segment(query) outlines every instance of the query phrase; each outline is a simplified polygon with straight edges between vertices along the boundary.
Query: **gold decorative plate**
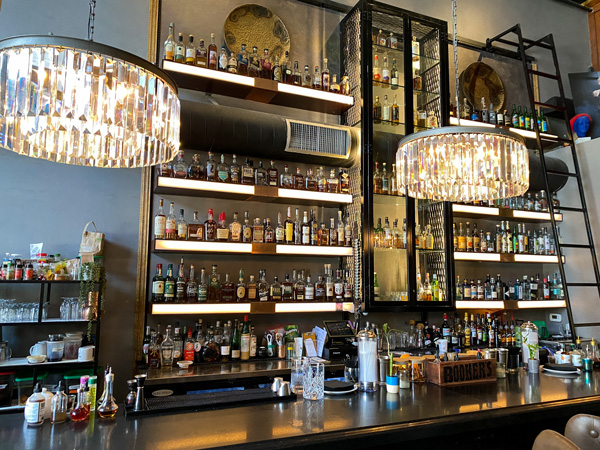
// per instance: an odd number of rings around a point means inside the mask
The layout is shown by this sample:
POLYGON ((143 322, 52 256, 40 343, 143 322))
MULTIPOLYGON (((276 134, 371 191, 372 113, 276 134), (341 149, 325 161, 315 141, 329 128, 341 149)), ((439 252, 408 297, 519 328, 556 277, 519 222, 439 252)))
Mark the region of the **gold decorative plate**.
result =
POLYGON ((229 51, 237 53, 241 51, 241 44, 246 44, 247 51, 251 53, 253 45, 258 47, 258 53, 262 55, 265 48, 269 49, 269 55, 280 58, 284 53, 290 49, 290 39, 288 31, 282 19, 266 7, 254 4, 246 4, 236 8, 229 13, 224 25, 224 31, 225 41, 229 51))
POLYGON ((503 83, 499 75, 495 72, 493 68, 482 62, 476 62, 469 65, 462 73, 460 77, 460 83, 463 96, 467 98, 470 104, 474 106, 477 110, 481 110, 482 105, 481 100, 483 96, 486 100, 486 106, 489 108, 491 102, 496 112, 502 110, 505 102, 505 91, 503 83))

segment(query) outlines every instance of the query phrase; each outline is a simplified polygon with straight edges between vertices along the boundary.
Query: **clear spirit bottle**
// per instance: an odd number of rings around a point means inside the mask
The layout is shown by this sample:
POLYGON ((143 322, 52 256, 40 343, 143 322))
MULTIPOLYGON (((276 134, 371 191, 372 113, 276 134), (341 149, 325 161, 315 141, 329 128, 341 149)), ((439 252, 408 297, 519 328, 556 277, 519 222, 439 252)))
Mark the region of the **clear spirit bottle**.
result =
POLYGON ((221 161, 217 166, 216 168, 217 176, 218 181, 224 182, 228 182, 230 181, 229 176, 229 168, 227 164, 225 162, 225 155, 221 153, 221 161))
POLYGON ((179 218, 177 222, 177 239, 180 240, 187 240, 188 238, 187 232, 188 230, 188 225, 184 218, 184 209, 180 209, 180 213, 179 218))
POLYGON ((184 152, 180 150, 177 155, 176 162, 172 165, 173 173, 174 178, 186 178, 187 174, 188 167, 184 160, 184 152))
POLYGON ((315 66, 315 71, 314 71, 312 87, 313 89, 320 90, 322 89, 321 82, 321 78, 319 70, 319 66, 315 66))
POLYGON ((176 239, 177 235, 177 227, 175 214, 174 209, 174 203, 171 201, 170 206, 169 213, 166 218, 165 231, 165 239, 176 239))
POLYGON ((327 64, 329 59, 325 58, 323 60, 323 68, 321 74, 321 89, 324 91, 329 91, 330 89, 330 73, 327 64))
POLYGON ((308 220, 308 215, 307 211, 304 211, 303 216, 303 221, 301 225, 301 244, 304 245, 310 245, 310 239, 311 229, 310 224, 308 220))
POLYGON ((183 41, 183 34, 179 32, 177 42, 175 43, 174 52, 174 58, 175 62, 184 63, 185 63, 185 45, 183 41))
POLYGON ((154 239, 165 239, 166 235, 166 216, 163 209, 164 200, 160 198, 159 204, 159 208, 157 213, 154 219, 154 239))
POLYGON ((217 181, 216 178, 217 176, 216 171, 216 167, 217 165, 214 159, 214 153, 210 152, 208 152, 208 159, 206 162, 206 177, 207 181, 217 181))
POLYGON ((269 300, 269 296, 270 288, 269 284, 266 279, 266 272, 264 269, 260 270, 260 279, 258 283, 258 293, 259 301, 261 302, 265 302, 269 300))
POLYGON ((230 167, 230 182, 236 184, 240 184, 241 182, 241 169, 238 163, 237 162, 237 157, 234 153, 232 156, 232 163, 230 167))
POLYGON ((386 195, 389 194, 389 178, 387 172, 387 165, 384 161, 382 164, 381 185, 381 193, 386 195))
POLYGON ((185 53, 186 58, 185 62, 189 65, 196 65, 196 48, 193 42, 194 41, 194 37, 193 35, 189 35, 189 40, 187 45, 186 46, 186 55, 185 53))
POLYGON ((174 61, 174 47, 175 45, 173 37, 174 31, 174 24, 170 22, 169 27, 169 34, 167 39, 164 44, 164 59, 170 61, 174 61))
POLYGON ((391 79, 391 74, 389 66, 387 57, 383 57, 383 65, 381 73, 382 88, 388 88, 390 87, 391 79))
POLYGON ((171 329, 168 325, 165 338, 161 344, 161 363, 162 367, 169 367, 173 365, 173 359, 174 343, 171 337, 171 329))
POLYGON ((311 277, 309 274, 306 279, 305 290, 305 295, 304 300, 307 301, 314 301, 315 299, 315 286, 312 282, 311 277))
POLYGON ((382 106, 382 120, 384 125, 390 125, 391 119, 391 107, 388 101, 387 95, 384 95, 384 102, 382 106))

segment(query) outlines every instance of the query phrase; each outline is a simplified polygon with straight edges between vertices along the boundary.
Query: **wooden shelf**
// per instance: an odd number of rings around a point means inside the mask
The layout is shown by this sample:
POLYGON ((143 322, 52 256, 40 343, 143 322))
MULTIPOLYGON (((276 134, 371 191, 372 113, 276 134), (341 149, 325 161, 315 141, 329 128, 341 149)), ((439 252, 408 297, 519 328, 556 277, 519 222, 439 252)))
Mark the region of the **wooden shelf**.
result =
POLYGON ((152 314, 156 315, 173 314, 171 315, 192 314, 264 314, 287 313, 303 313, 345 312, 354 312, 354 302, 310 302, 257 302, 235 303, 202 303, 186 304, 160 303, 152 304, 152 314))
POLYGON ((354 103, 353 97, 334 93, 321 91, 259 78, 255 78, 178 63, 171 61, 163 61, 162 67, 174 80, 179 88, 187 89, 238 98, 264 103, 338 115, 350 108, 354 103))
MULTIPOLYGON (((482 219, 491 219, 512 220, 520 222, 551 222, 551 217, 549 212, 543 212, 520 210, 515 210, 495 207, 477 206, 458 204, 452 204, 453 216, 458 217, 482 219)), ((560 222, 564 221, 562 213, 555 213, 555 221, 560 222)))
POLYGON ((535 309, 562 308, 566 307, 566 300, 543 300, 521 301, 510 300, 500 301, 482 301, 460 300, 456 302, 456 309, 475 309, 498 310, 535 309))
POLYGON ((492 262, 505 263, 515 263, 538 264, 558 264, 558 257, 551 255, 516 254, 502 253, 490 253, 468 252, 454 252, 454 261, 492 262))
POLYGON ((157 253, 219 253, 242 254, 267 255, 310 256, 335 257, 352 256, 352 247, 338 246, 319 246, 293 245, 266 243, 245 243, 223 242, 192 241, 190 240, 166 240, 158 239, 153 241, 152 248, 152 252, 157 253))
POLYGON ((352 194, 333 193, 279 188, 280 187, 247 185, 179 178, 164 177, 160 176, 156 180, 153 194, 166 195, 175 195, 236 200, 247 201, 254 201, 270 203, 293 204, 328 206, 337 206, 341 204, 352 204, 352 194))

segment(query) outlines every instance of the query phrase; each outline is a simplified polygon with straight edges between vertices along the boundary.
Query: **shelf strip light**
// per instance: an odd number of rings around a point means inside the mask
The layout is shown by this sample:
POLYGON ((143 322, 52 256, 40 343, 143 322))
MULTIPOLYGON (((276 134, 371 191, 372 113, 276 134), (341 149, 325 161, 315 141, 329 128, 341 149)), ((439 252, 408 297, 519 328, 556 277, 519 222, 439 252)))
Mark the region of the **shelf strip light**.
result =
POLYGON ((162 187, 215 192, 252 195, 256 194, 254 186, 244 185, 240 184, 224 183, 209 181, 195 180, 178 178, 162 177, 158 177, 158 186, 162 187))
POLYGON ((452 206, 453 212, 458 212, 474 214, 489 215, 499 215, 499 208, 493 207, 488 207, 474 206, 459 204, 453 204, 452 206))
POLYGON ((255 86, 255 82, 254 78, 230 73, 222 71, 218 71, 199 67, 165 60, 163 63, 163 69, 166 70, 195 76, 244 85, 253 87, 255 86))
POLYGON ((352 247, 345 247, 331 246, 333 247, 319 246, 293 245, 288 245, 276 244, 276 254, 299 255, 331 256, 352 256, 352 247))
POLYGON ((557 308, 566 307, 566 300, 536 300, 534 301, 518 301, 516 306, 520 309, 548 308, 557 308))
POLYGON ((519 254, 515 254, 514 257, 515 262, 520 262, 543 263, 558 263, 558 257, 553 255, 539 255, 519 254))
POLYGON ((219 304, 152 304, 152 314, 197 314, 204 313, 208 314, 227 313, 250 313, 251 307, 251 303, 219 304))
POLYGON ((352 96, 348 96, 341 94, 332 93, 298 86, 281 83, 278 83, 278 91, 301 96, 324 100, 343 104, 351 106, 354 104, 354 100, 352 96))
POLYGON ((213 242, 195 241, 163 240, 155 240, 155 250, 174 250, 178 251, 219 252, 242 253, 252 253, 252 244, 246 243, 213 242))
MULTIPOLYGON (((519 210, 513 210, 513 218, 526 218, 543 220, 550 221, 550 213, 542 212, 529 211, 519 210)), ((563 217, 561 213, 556 213, 554 216, 556 221, 562 221, 563 217)))
POLYGON ((481 253, 459 252, 454 252, 454 259, 457 260, 482 261, 492 261, 499 262, 501 259, 501 255, 498 253, 481 253))
POLYGON ((313 312, 334 312, 338 310, 336 303, 332 302, 326 302, 310 303, 275 303, 275 313, 290 313, 313 312))
POLYGON ((329 193, 309 191, 278 188, 278 197, 282 198, 299 199, 307 200, 324 201, 349 204, 352 203, 352 194, 329 193))
POLYGON ((504 301, 462 301, 456 300, 455 305, 456 309, 504 309, 504 301))

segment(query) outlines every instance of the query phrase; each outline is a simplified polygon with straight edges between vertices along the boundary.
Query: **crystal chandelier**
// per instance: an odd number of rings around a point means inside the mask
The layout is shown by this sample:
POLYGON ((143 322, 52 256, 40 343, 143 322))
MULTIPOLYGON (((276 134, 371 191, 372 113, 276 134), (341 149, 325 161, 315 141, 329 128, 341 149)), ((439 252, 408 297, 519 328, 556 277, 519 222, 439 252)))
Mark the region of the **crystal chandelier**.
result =
MULTIPOLYGON (((423 131, 409 135, 400 141, 396 157, 397 179, 399 187, 405 189, 406 195, 416 198, 441 201, 464 202, 479 200, 490 200, 523 195, 529 188, 529 154, 522 136, 502 128, 489 127, 463 127, 459 125, 423 131)), ((452 0, 453 26, 453 41, 456 89, 456 104, 459 105, 459 90, 456 14, 456 0, 452 0)))
POLYGON ((133 168, 153 165, 172 160, 179 148, 180 108, 176 85, 168 75, 144 59, 115 48, 92 42, 94 0, 90 4, 90 23, 88 27, 88 40, 50 36, 31 36, 13 37, 0 41, 0 146, 19 154, 73 165, 119 168, 133 168))

